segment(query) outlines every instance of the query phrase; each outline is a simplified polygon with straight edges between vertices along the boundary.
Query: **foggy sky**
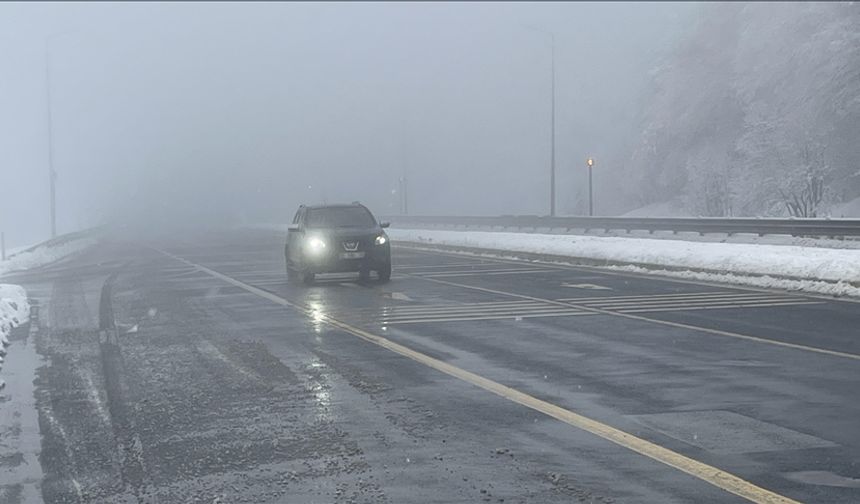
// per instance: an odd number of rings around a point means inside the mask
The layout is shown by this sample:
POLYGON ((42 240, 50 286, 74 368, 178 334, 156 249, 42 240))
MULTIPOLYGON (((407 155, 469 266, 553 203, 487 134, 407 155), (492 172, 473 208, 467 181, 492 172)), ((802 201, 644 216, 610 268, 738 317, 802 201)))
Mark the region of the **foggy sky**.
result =
POLYGON ((46 58, 49 51, 59 233, 114 220, 160 227, 170 221, 210 223, 284 222, 299 203, 362 201, 378 214, 398 213, 397 177, 408 178, 410 214, 547 214, 548 206, 550 87, 550 42, 543 30, 556 34, 556 85, 558 202, 560 214, 582 211, 586 156, 597 157, 598 210, 619 211, 625 203, 614 200, 608 179, 627 154, 650 70, 695 21, 696 5, 623 3, 595 4, 330 4, 151 4, 4 4, 0 4, 0 226, 11 246, 37 242, 49 235, 46 58))

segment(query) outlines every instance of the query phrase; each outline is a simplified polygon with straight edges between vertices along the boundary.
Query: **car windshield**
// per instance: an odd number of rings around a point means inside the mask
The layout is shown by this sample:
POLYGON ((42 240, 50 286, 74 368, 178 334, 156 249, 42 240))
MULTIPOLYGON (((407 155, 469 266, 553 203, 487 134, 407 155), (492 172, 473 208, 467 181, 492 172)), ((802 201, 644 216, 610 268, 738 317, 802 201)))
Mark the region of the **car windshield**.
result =
POLYGON ((363 228, 373 227, 376 223, 372 215, 363 207, 356 206, 354 207, 333 207, 309 209, 306 224, 310 228, 342 228, 346 227, 363 228))

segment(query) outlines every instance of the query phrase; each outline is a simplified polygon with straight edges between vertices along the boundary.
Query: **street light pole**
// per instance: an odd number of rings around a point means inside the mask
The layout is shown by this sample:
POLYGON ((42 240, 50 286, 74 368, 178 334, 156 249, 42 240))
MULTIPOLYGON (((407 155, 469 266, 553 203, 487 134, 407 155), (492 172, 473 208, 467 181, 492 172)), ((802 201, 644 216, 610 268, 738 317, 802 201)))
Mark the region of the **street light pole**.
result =
POLYGON ((556 171, 555 166, 555 142, 556 138, 555 129, 556 124, 555 117, 555 37, 553 33, 550 33, 551 41, 551 163, 550 186, 551 195, 550 198, 550 215, 554 217, 556 214, 556 201, 555 178, 556 171))
POLYGON ((46 39, 46 55, 45 59, 46 65, 46 80, 45 84, 46 90, 47 125, 48 141, 48 171, 50 187, 50 205, 51 237, 56 237, 56 201, 55 197, 56 193, 55 183, 57 174, 54 168, 53 157, 53 131, 52 110, 51 87, 51 71, 50 38, 46 39))
POLYGON ((592 177, 592 171, 594 162, 593 158, 588 157, 587 162, 588 171, 589 191, 589 216, 593 216, 593 200, 592 177))

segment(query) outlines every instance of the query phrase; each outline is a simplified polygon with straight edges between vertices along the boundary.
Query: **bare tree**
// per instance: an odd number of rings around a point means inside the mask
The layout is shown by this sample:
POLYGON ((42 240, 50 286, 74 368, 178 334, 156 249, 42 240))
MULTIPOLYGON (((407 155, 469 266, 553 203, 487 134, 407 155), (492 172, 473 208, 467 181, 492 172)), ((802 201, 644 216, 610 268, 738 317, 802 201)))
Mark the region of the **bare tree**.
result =
POLYGON ((800 153, 800 170, 804 175, 799 184, 792 184, 796 187, 785 190, 779 189, 782 200, 790 216, 808 218, 818 217, 819 211, 824 200, 826 191, 824 176, 827 170, 824 159, 824 147, 807 142, 803 147, 800 153))

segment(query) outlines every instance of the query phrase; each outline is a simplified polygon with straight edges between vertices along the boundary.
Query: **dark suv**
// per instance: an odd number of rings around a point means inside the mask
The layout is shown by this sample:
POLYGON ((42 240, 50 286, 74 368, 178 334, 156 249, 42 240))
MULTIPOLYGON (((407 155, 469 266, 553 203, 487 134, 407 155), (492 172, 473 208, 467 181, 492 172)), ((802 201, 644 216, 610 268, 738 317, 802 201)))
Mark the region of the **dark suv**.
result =
POLYGON ((379 223, 366 207, 356 202, 348 205, 300 206, 288 230, 285 254, 287 275, 292 280, 300 280, 307 284, 313 283, 316 273, 359 272, 362 280, 368 280, 371 271, 376 271, 381 282, 389 281, 391 272, 390 242, 383 229, 388 227, 389 223, 379 223))

